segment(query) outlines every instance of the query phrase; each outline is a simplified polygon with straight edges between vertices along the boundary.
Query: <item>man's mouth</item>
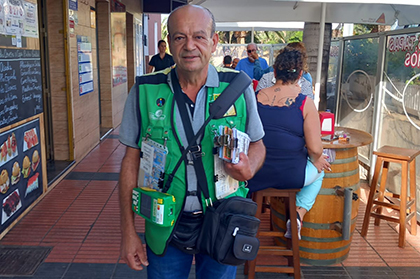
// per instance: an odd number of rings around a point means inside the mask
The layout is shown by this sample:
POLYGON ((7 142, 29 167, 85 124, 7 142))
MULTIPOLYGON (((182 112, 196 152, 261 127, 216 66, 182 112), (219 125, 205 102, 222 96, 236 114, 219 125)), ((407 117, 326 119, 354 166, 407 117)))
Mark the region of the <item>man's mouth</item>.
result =
POLYGON ((188 56, 183 56, 183 59, 188 61, 189 60, 193 60, 199 57, 194 55, 190 55, 188 56))

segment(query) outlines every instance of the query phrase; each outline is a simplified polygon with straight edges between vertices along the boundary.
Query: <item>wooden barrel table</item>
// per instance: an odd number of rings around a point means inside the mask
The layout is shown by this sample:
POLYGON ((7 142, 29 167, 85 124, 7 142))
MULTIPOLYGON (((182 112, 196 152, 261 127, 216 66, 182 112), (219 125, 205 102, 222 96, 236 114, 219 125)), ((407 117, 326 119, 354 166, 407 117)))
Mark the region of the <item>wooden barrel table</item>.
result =
MULTIPOLYGON (((330 142, 323 142, 324 149, 334 149, 336 154, 335 161, 331 163, 331 172, 325 171, 322 187, 313 207, 304 217, 301 233, 302 238, 299 244, 300 248, 300 258, 302 263, 319 266, 337 264, 347 259, 358 213, 360 190, 359 168, 357 147, 369 144, 373 140, 371 135, 365 132, 355 129, 340 127, 336 127, 336 131, 342 131, 350 136, 350 141, 344 143, 337 140, 330 142), (343 218, 345 203, 343 194, 346 188, 352 191, 352 201, 348 201, 350 218, 349 222, 350 232, 348 239, 344 241, 341 229, 343 224, 343 218)), ((285 231, 285 226, 284 203, 279 199, 272 199, 271 203, 273 227, 281 231, 285 231)), ((286 239, 278 238, 276 240, 279 245, 284 245, 286 239)))

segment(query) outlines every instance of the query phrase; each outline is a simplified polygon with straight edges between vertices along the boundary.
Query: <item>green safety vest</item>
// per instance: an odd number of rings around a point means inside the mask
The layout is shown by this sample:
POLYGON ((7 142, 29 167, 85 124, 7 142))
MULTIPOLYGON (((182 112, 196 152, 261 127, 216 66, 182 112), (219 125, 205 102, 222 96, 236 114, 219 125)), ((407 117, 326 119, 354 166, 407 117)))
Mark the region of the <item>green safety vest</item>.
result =
MULTIPOLYGON (((170 73, 170 68, 156 73, 139 77, 136 80, 136 88, 138 88, 139 98, 139 108, 141 119, 141 136, 138 143, 140 148, 142 140, 147 136, 151 139, 161 144, 166 143, 168 150, 165 167, 165 173, 164 186, 170 174, 181 156, 181 141, 175 123, 175 115, 176 115, 174 95, 167 82, 167 78, 170 73)), ((214 133, 220 125, 235 127, 241 131, 245 131, 247 121, 246 104, 243 93, 234 104, 234 109, 230 108, 223 118, 210 121, 205 130, 203 138, 201 143, 204 154, 202 158, 205 171, 211 199, 215 201, 215 195, 213 141, 214 133)), ((148 247, 157 255, 162 255, 166 252, 166 248, 171 239, 173 231, 177 223, 173 226, 169 227, 161 227, 153 223, 146 220, 145 232, 145 236, 148 247)), ((186 164, 183 162, 177 171, 167 193, 174 195, 176 200, 175 213, 176 221, 184 206, 187 189, 186 184, 186 164)), ((238 73, 233 71, 229 71, 218 69, 219 83, 219 87, 213 88, 211 87, 207 88, 206 113, 206 119, 209 115, 209 104, 217 98, 220 93, 224 90, 238 73)), ((245 187, 245 183, 241 182, 238 190, 230 196, 240 196, 245 197, 248 191, 245 187)), ((201 194, 201 204, 205 206, 205 198, 201 194)))

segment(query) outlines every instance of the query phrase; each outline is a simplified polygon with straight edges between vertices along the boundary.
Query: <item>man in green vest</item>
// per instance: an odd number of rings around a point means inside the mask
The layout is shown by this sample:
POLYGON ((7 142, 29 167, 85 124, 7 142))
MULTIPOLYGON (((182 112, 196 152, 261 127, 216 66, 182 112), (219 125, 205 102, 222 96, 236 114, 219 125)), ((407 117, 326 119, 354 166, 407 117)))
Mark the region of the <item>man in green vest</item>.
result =
MULTIPOLYGON (((196 267, 196 277, 203 279, 236 278, 236 266, 221 265, 208 256, 179 245, 183 235, 200 228, 199 220, 206 208, 205 200, 197 184, 198 178, 194 166, 186 159, 174 176, 167 193, 173 195, 176 201, 175 213, 176 221, 174 226, 162 228, 151 222, 146 220, 145 236, 147 249, 143 244, 136 232, 134 222, 134 214, 131 208, 133 187, 137 187, 139 166, 144 144, 151 140, 166 147, 168 151, 165 164, 165 182, 181 156, 182 150, 189 145, 179 109, 174 97, 173 84, 179 81, 182 92, 182 96, 195 134, 208 116, 209 103, 215 100, 228 85, 238 72, 228 69, 217 69, 209 64, 212 53, 216 50, 218 36, 215 32, 214 18, 210 11, 200 6, 186 5, 175 9, 168 18, 168 43, 176 65, 175 69, 170 69, 136 78, 136 83, 130 91, 124 110, 120 133, 120 140, 126 147, 126 152, 122 162, 119 185, 119 191, 121 214, 121 257, 131 269, 140 270, 147 266, 148 279, 188 279, 194 256, 196 267), (178 81, 171 78, 171 71, 175 71, 178 81)), ((199 142, 204 170, 211 200, 215 201, 215 175, 214 162, 213 149, 213 137, 219 125, 234 127, 248 134, 251 141, 247 155, 241 152, 239 164, 225 162, 224 169, 229 176, 242 182, 251 179, 262 165, 265 157, 265 148, 262 142, 264 133, 257 109, 254 93, 251 86, 238 98, 222 119, 211 120, 199 142)), ((246 196, 248 190, 241 182, 238 190, 229 196, 246 196)))

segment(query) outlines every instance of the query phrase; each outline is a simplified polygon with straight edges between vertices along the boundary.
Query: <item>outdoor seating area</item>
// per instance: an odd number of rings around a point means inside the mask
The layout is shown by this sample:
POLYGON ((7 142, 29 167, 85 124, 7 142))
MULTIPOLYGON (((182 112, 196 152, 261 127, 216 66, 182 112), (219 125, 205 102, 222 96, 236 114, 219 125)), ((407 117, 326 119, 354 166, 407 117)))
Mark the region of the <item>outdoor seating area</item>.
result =
MULTIPOLYGON (((120 259, 119 253, 120 241, 118 196, 117 192, 120 164, 125 148, 118 140, 118 129, 116 129, 93 150, 47 195, 21 220, 11 230, 0 242, 1 246, 36 247, 51 247, 51 251, 34 270, 34 274, 21 275, 1 273, 0 278, 43 278, 56 279, 61 278, 72 279, 76 278, 109 279, 146 278, 146 271, 137 272, 129 269, 120 259)), ((398 248, 398 224, 382 221, 381 226, 374 226, 372 217, 366 238, 360 237, 369 187, 365 180, 361 180, 361 190, 359 211, 348 258, 339 264, 328 266, 313 266, 301 264, 303 278, 379 278, 383 279, 410 278, 418 278, 420 271, 420 235, 414 236, 407 232, 406 237, 405 248, 398 248)), ((256 272, 255 278, 290 278, 287 274, 265 273, 256 272)), ((268 263, 279 262, 274 255, 262 255, 258 258, 257 265, 268 263)), ((262 227, 269 228, 269 209, 261 217, 262 227)), ((136 224, 140 236, 144 231, 143 222, 139 217, 136 224)), ((244 273, 244 266, 239 266, 236 278, 248 278, 244 273)), ((13 260, 2 257, 4 267, 13 260)), ((390 208, 388 214, 395 215, 390 208)))

